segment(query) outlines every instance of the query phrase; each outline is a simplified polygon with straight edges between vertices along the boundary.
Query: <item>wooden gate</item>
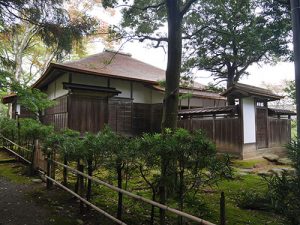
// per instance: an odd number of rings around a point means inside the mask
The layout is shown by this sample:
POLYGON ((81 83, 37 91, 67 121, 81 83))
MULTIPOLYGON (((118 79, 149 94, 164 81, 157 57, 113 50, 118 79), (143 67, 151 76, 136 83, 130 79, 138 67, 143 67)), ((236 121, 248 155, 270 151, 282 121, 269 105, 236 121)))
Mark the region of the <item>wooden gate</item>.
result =
POLYGON ((268 147, 268 123, 267 119, 268 117, 268 113, 267 108, 256 108, 256 136, 257 148, 259 149, 268 147))

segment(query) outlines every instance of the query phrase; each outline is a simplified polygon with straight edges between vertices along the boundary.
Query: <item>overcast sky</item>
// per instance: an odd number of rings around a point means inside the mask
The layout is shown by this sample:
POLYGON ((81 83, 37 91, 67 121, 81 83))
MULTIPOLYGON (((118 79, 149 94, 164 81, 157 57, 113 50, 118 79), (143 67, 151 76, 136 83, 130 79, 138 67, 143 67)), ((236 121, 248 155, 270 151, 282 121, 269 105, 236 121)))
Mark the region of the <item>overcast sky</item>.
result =
MULTIPOLYGON (((240 82, 252 85, 262 86, 262 83, 279 84, 283 83, 284 80, 294 80, 294 63, 279 63, 275 65, 252 65, 247 71, 251 74, 248 76, 246 76, 241 79, 240 82)), ((123 45, 121 51, 123 52, 130 53, 132 57, 144 62, 160 68, 165 70, 167 63, 167 56, 163 49, 161 48, 156 49, 148 47, 143 43, 137 41, 133 43, 127 43, 123 45)), ((100 18, 109 24, 117 25, 121 18, 119 10, 113 11, 115 12, 113 15, 109 12, 106 11, 101 8, 96 7, 93 11, 89 13, 100 18), (101 13, 98 13, 100 9, 101 13)), ((214 81, 211 77, 209 72, 201 71, 196 74, 196 81, 203 84, 214 81)), ((89 53, 94 54, 103 51, 104 47, 100 42, 96 42, 91 45, 89 49, 89 53)), ((119 50, 119 46, 116 46, 115 50, 119 50)))
MULTIPOLYGON (((240 82, 252 85, 261 86, 263 82, 273 84, 279 84, 283 82, 283 80, 294 80, 294 64, 281 62, 275 65, 266 65, 262 64, 261 66, 255 65, 249 67, 248 72, 251 74, 242 78, 240 82)), ((132 54, 132 57, 144 62, 160 68, 162 69, 166 69, 167 60, 167 56, 163 49, 161 48, 156 49, 145 46, 145 44, 138 42, 132 43, 126 43, 123 47, 121 51, 123 52, 132 54)), ((197 82, 205 84, 214 80, 210 76, 210 72, 201 71, 197 73, 196 78, 197 82)), ((104 50, 103 46, 100 42, 97 44, 93 44, 93 48, 88 51, 94 54, 94 53, 98 53, 104 50)), ((117 46, 116 50, 119 48, 117 46)))

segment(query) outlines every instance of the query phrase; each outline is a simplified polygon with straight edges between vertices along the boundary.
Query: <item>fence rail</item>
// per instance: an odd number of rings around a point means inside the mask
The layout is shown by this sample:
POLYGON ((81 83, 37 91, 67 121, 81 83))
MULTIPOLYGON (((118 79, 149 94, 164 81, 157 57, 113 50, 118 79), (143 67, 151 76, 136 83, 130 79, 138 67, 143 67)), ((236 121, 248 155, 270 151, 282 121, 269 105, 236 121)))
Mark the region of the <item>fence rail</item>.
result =
MULTIPOLYGON (((157 207, 164 210, 171 212, 179 216, 184 217, 188 219, 198 223, 202 225, 215 225, 215 224, 189 214, 170 207, 148 199, 125 190, 114 186, 107 183, 97 178, 91 176, 64 164, 54 160, 48 159, 48 163, 54 163, 67 169, 71 171, 76 174, 80 175, 95 182, 104 186, 110 189, 126 195, 133 198, 144 202, 157 207)), ((42 174, 47 180, 52 182, 61 188, 74 196, 84 203, 115 222, 122 225, 127 225, 124 222, 114 217, 85 199, 57 181, 43 171, 38 168, 38 172, 42 174)), ((7 150, 23 160, 29 164, 33 164, 31 162, 17 153, 8 147, 2 146, 7 150)), ((3 136, 0 136, 1 137, 13 144, 17 147, 23 147, 11 141, 3 136)))
POLYGON ((164 210, 169 211, 180 216, 187 218, 193 221, 198 222, 201 224, 206 225, 214 225, 214 224, 199 218, 183 212, 173 208, 167 206, 156 202, 145 198, 127 191, 114 186, 107 183, 98 179, 81 172, 77 170, 62 163, 53 160, 51 161, 70 170, 75 173, 83 176, 97 183, 107 187, 113 190, 124 194, 136 199, 147 203, 155 206, 164 210))

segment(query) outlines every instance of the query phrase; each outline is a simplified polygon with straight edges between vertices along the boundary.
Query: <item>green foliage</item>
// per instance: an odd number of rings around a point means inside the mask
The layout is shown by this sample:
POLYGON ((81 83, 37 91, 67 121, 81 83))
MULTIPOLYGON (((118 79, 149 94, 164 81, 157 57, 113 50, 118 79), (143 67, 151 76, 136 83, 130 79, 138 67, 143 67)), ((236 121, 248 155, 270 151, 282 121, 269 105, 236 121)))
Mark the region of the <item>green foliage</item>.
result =
POLYGON ((271 206, 278 212, 283 214, 288 217, 293 224, 299 224, 300 222, 300 161, 300 144, 299 140, 294 140, 287 146, 289 154, 289 157, 292 161, 292 165, 295 170, 295 174, 291 174, 286 171, 284 171, 281 175, 275 174, 269 178, 266 178, 268 185, 268 194, 271 200, 271 206))
POLYGON ((0 134, 9 139, 13 141, 16 136, 17 132, 17 124, 15 120, 7 118, 8 117, 0 117, 0 134))
POLYGON ((110 135, 104 134, 107 136, 102 136, 101 132, 100 131, 97 135, 90 133, 85 133, 85 134, 82 140, 81 150, 83 158, 85 161, 87 165, 91 164, 91 169, 94 170, 98 168, 104 161, 105 158, 106 160, 106 155, 110 149, 107 149, 105 145, 103 147, 103 144, 107 143, 104 141, 110 141, 109 139, 110 135))
POLYGON ((18 83, 13 83, 12 88, 13 91, 17 94, 18 98, 18 103, 27 109, 31 112, 38 116, 41 111, 54 105, 56 103, 52 100, 49 100, 47 94, 37 89, 24 86, 23 86, 18 83))
POLYGON ((259 192, 252 190, 250 191, 242 191, 236 196, 236 200, 237 206, 243 209, 258 210, 268 210, 270 207, 270 200, 267 195, 266 193, 259 192))
POLYGON ((33 119, 23 118, 25 119, 20 119, 20 132, 21 138, 32 142, 38 139, 42 141, 45 140, 48 135, 53 132, 53 127, 44 125, 38 121, 37 121, 33 119))
POLYGON ((150 168, 155 171, 159 171, 159 173, 153 173, 151 179, 157 179, 161 182, 163 181, 171 193, 174 188, 180 201, 184 201, 187 192, 191 191, 195 193, 202 187, 209 184, 210 185, 216 182, 221 178, 227 177, 231 177, 231 169, 229 165, 229 161, 227 157, 217 157, 215 145, 206 137, 201 130, 191 133, 184 129, 178 129, 172 133, 170 130, 166 130, 164 134, 145 134, 138 140, 139 144, 139 149, 140 159, 144 162, 144 166, 150 168))
POLYGON ((219 93, 221 93, 225 91, 226 89, 225 87, 220 85, 216 85, 213 83, 208 83, 205 90, 214 92, 219 93))
POLYGON ((28 0, 23 0, 19 1, 13 0, 9 0, 0 5, 0 22, 5 29, 9 29, 10 26, 18 25, 22 20, 39 26, 38 33, 46 45, 50 46, 54 43, 56 44, 58 49, 63 49, 70 52, 72 40, 80 39, 84 35, 93 32, 97 22, 86 14, 79 18, 73 19, 63 7, 66 1, 62 0, 38 0, 33 2, 28 0))
POLYGON ((293 100, 294 104, 296 104, 296 88, 295 81, 293 80, 289 81, 287 81, 286 84, 286 88, 284 88, 284 90, 287 94, 287 96, 293 100))
POLYGON ((53 132, 49 134, 43 142, 43 151, 51 153, 51 152, 55 152, 59 153, 61 157, 67 157, 69 161, 70 160, 73 160, 82 159, 83 156, 82 145, 81 146, 80 132, 69 129, 64 129, 66 130, 62 130, 59 132, 53 132))
POLYGON ((247 70, 250 65, 261 62, 268 63, 275 63, 279 60, 284 60, 291 56, 288 46, 292 38, 288 35, 291 30, 290 17, 282 8, 274 8, 270 1, 248 0, 241 1, 231 0, 201 0, 197 5, 197 10, 190 13, 185 22, 190 34, 197 33, 196 37, 191 41, 186 41, 184 47, 186 50, 186 59, 183 67, 187 71, 195 67, 201 70, 207 70, 217 79, 221 81, 226 81, 229 87, 234 83, 238 82, 241 77, 248 74, 247 70), (279 16, 280 10, 282 14, 279 16))

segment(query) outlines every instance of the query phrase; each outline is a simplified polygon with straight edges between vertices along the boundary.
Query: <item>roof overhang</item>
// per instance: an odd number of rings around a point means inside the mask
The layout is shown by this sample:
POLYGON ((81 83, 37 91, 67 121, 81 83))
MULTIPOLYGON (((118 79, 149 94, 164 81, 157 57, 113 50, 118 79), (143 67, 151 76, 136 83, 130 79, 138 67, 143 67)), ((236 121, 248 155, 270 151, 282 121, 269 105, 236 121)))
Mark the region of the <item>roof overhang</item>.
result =
POLYGON ((179 116, 196 115, 204 115, 221 114, 233 114, 237 113, 238 109, 238 106, 226 106, 222 107, 216 107, 198 108, 188 109, 180 110, 178 113, 179 116))
POLYGON ((225 96, 230 96, 235 98, 239 98, 252 97, 258 99, 258 100, 273 101, 279 100, 283 98, 283 96, 280 96, 273 93, 269 90, 261 88, 256 87, 254 86, 237 83, 238 84, 235 84, 220 95, 225 96))
POLYGON ((80 91, 81 92, 89 92, 105 94, 110 96, 114 96, 119 94, 122 92, 114 88, 110 87, 106 87, 90 85, 86 85, 73 83, 69 83, 63 82, 63 88, 71 91, 74 92, 80 91))
POLYGON ((47 69, 44 73, 32 86, 33 88, 37 88, 41 89, 46 86, 52 81, 56 79, 57 77, 66 72, 80 73, 82 74, 99 76, 118 79, 135 81, 144 83, 149 84, 156 84, 157 86, 158 82, 156 81, 151 81, 143 79, 134 78, 119 76, 121 75, 116 75, 101 73, 96 72, 88 70, 80 69, 65 65, 54 63, 50 63, 50 64, 47 69))
POLYGON ((297 115, 297 113, 293 111, 289 110, 281 109, 272 108, 268 108, 268 114, 275 115, 292 115, 290 116, 295 115, 297 115))
POLYGON ((14 93, 7 95, 2 97, 2 103, 5 104, 12 103, 16 101, 17 99, 17 95, 14 93))

